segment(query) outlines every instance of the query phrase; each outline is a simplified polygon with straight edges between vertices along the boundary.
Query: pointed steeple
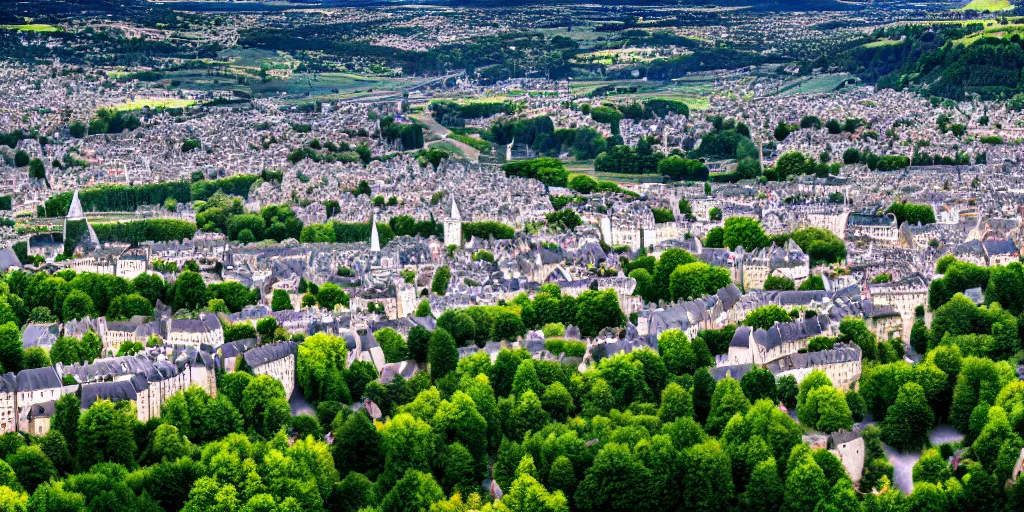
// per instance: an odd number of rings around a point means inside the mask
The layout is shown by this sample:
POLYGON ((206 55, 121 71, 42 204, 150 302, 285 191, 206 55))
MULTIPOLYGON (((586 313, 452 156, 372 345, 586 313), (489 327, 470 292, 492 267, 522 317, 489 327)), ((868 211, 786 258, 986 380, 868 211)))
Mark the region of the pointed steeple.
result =
POLYGON ((85 218, 84 213, 79 197, 78 190, 76 189, 73 194, 72 202, 71 202, 66 218, 68 220, 80 220, 85 218))
POLYGON ((375 214, 371 218, 371 231, 370 250, 373 252, 380 252, 380 243, 378 231, 375 219, 375 214))
POLYGON ((451 215, 451 220, 461 220, 461 216, 456 202, 455 201, 454 197, 452 198, 451 215))

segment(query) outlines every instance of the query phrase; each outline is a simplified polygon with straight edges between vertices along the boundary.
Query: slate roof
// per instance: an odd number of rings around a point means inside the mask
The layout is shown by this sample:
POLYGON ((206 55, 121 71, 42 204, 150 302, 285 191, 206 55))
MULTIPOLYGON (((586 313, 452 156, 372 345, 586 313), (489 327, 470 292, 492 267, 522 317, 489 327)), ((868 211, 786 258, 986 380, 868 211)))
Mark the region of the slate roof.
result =
POLYGON ((56 370, 52 367, 46 367, 42 368, 21 370, 17 375, 17 383, 18 391, 30 391, 59 388, 62 384, 56 370))
POLYGON ((13 372, 9 372, 5 374, 0 374, 0 393, 8 393, 17 391, 17 378, 13 372))
POLYGON ((114 382, 100 382, 81 385, 81 406, 82 410, 87 409, 98 400, 103 399, 113 402, 128 400, 133 401, 137 400, 137 393, 135 385, 131 382, 127 381, 118 381, 114 382))
POLYGON ((832 349, 821 351, 792 354, 773 361, 767 364, 767 368, 775 375, 789 371, 822 366, 832 364, 838 364, 861 360, 862 355, 860 347, 852 342, 847 344, 838 344, 832 349))
POLYGON ((244 358, 247 365, 251 368, 255 368, 271 362, 276 361, 297 353, 298 343, 289 341, 283 341, 257 347, 244 353, 244 358))

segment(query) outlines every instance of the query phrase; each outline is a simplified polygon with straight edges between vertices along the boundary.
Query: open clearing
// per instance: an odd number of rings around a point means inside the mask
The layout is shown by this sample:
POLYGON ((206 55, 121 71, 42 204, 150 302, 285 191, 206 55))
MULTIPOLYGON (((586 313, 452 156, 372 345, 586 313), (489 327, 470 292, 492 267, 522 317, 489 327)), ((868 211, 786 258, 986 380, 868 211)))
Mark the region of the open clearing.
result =
POLYGON ((25 25, 0 25, 0 28, 28 32, 39 32, 44 33, 61 31, 60 27, 47 24, 27 24, 25 25))
POLYGON ((1011 7, 1009 0, 973 0, 961 9, 967 11, 995 12, 1010 9, 1011 7))
POLYGON ((138 98, 119 105, 115 105, 110 108, 120 111, 130 111, 142 109, 146 107, 152 108, 165 108, 167 109, 188 107, 196 104, 195 100, 188 99, 168 98, 138 98))

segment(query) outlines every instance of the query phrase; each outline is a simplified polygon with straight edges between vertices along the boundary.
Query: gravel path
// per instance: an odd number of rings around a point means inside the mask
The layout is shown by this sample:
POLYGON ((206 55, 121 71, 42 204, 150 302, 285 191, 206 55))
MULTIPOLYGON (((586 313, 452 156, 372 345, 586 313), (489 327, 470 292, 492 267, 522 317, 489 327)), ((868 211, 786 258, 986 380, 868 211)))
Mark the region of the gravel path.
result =
POLYGON ((300 389, 296 388, 293 392, 289 402, 293 416, 298 416, 302 415, 315 416, 315 410, 304 397, 300 389))
MULTIPOLYGON (((914 466, 921 456, 921 451, 907 452, 900 452, 883 443, 883 448, 887 458, 894 467, 894 485, 906 494, 910 494, 913 490, 912 472, 914 466)), ((929 440, 933 446, 960 441, 965 437, 949 424, 941 424, 929 433, 929 440)))

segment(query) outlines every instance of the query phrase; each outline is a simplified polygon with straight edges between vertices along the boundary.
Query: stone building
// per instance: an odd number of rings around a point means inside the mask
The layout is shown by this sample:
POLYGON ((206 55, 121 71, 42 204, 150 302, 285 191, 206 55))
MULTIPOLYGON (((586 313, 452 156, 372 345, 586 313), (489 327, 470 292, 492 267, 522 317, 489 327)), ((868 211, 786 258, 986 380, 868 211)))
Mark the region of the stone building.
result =
POLYGON ((295 387, 295 368, 298 343, 287 341, 283 341, 271 344, 259 346, 251 350, 246 351, 243 356, 246 363, 254 375, 268 375, 281 383, 284 388, 286 398, 290 399, 295 387))

